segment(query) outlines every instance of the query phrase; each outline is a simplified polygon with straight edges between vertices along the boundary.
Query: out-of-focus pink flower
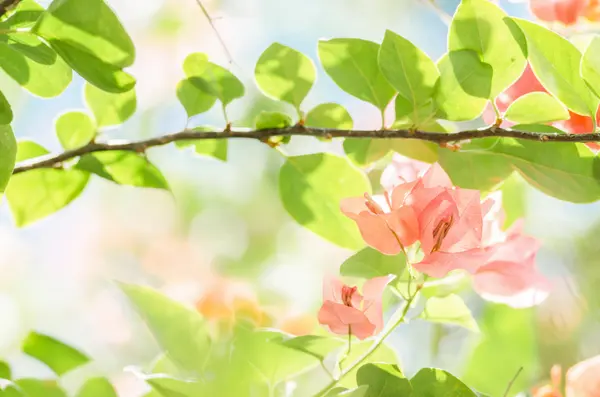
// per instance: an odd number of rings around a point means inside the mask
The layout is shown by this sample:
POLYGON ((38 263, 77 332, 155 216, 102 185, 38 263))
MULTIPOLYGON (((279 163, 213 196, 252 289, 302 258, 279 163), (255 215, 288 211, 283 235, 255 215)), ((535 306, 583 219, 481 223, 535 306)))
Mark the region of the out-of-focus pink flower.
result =
POLYGON ((362 340, 378 333, 383 329, 382 298, 383 292, 388 283, 392 280, 394 276, 386 276, 370 279, 364 283, 361 296, 356 286, 351 287, 344 284, 337 278, 330 277, 325 280, 323 288, 323 304, 318 314, 318 321, 329 328, 331 332, 341 335, 346 335, 350 333, 362 340))
POLYGON ((340 205, 342 212, 356 222, 363 238, 368 245, 387 255, 395 255, 401 252, 403 248, 414 243, 418 236, 418 227, 416 215, 411 207, 399 205, 394 205, 394 198, 398 195, 404 195, 403 186, 401 185, 393 191, 391 195, 386 191, 384 195, 371 196, 367 194, 363 198, 359 197, 344 199, 340 205))
POLYGON ((430 164, 405 157, 396 153, 393 154, 392 161, 384 170, 380 179, 381 186, 387 191, 391 191, 398 185, 414 181, 424 174, 429 169, 430 164))
POLYGON ((579 17, 584 15, 588 6, 589 0, 530 0, 530 8, 535 17, 543 21, 550 22, 558 21, 566 25, 571 25, 576 23, 579 17))
POLYGON ((600 397, 600 356, 596 356, 594 357, 580 362, 569 369, 566 374, 566 397, 600 397))
POLYGON ((558 365, 554 365, 551 369, 551 384, 536 388, 532 389, 533 397, 562 397, 562 393, 560 392, 562 373, 562 368, 558 365))

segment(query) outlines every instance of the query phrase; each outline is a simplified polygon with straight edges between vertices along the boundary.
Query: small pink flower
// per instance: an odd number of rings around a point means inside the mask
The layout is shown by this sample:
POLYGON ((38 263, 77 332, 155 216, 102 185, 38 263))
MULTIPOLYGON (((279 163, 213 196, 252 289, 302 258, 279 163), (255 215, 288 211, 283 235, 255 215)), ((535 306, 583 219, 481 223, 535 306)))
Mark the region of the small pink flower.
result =
POLYGON ((318 322, 326 326, 335 334, 344 335, 352 334, 362 340, 376 334, 383 329, 382 296, 383 292, 387 284, 395 277, 391 276, 372 278, 364 283, 361 296, 356 286, 351 287, 344 284, 337 278, 329 278, 325 280, 323 288, 323 304, 318 314, 318 322))
POLYGON ((430 164, 405 157, 395 153, 392 158, 392 162, 385 168, 381 176, 380 181, 383 188, 387 191, 392 191, 396 186, 417 180, 420 177, 429 169, 430 164))
POLYGON ((401 252, 403 247, 409 246, 415 242, 418 236, 418 230, 417 219, 412 208, 400 205, 394 206, 392 201, 396 195, 403 194, 401 185, 392 192, 391 198, 387 192, 382 196, 378 195, 373 197, 367 194, 362 198, 350 198, 342 200, 340 207, 344 214, 355 221, 365 242, 372 247, 387 255, 395 255, 401 252))
POLYGON ((600 397, 600 356, 596 356, 594 357, 580 362, 569 369, 566 375, 566 397, 600 397))

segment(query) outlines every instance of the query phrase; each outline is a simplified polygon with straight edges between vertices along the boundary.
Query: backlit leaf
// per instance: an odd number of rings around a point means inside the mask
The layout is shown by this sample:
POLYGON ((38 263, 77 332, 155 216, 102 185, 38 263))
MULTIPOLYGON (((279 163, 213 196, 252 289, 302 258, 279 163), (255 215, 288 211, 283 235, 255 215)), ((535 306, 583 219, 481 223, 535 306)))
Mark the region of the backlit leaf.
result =
POLYGON ((104 91, 91 84, 86 84, 84 91, 86 104, 93 114, 98 127, 104 127, 118 125, 123 123, 133 115, 137 106, 137 101, 135 89, 122 93, 112 93, 104 91))
POLYGON ((88 114, 80 111, 72 111, 61 114, 55 123, 56 134, 63 148, 68 150, 77 148, 85 145, 93 139, 96 133, 95 124, 88 114))
POLYGON ((70 371, 89 362, 89 358, 85 355, 74 348, 65 344, 58 340, 49 336, 35 332, 31 332, 24 341, 22 348, 24 353, 42 362, 52 369, 59 377, 70 371))

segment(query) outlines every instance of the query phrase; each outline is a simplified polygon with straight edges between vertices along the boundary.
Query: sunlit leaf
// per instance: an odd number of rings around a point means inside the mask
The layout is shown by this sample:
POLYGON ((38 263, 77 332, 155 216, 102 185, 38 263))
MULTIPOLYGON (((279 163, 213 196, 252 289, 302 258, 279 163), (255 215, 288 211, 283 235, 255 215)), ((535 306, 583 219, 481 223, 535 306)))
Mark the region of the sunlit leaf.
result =
POLYGON ((13 119, 13 114, 11 106, 7 99, 2 92, 1 90, 0 92, 0 125, 7 125, 11 123, 13 119))
POLYGON ((184 79, 179 82, 177 86, 177 97, 185 109, 188 117, 191 117, 206 112, 212 108, 217 99, 215 96, 199 88, 192 83, 190 79, 184 79))
POLYGON ((32 28, 32 32, 44 38, 61 57, 76 71, 87 80, 101 89, 111 92, 125 92, 134 87, 135 80, 121 69, 132 65, 135 57, 135 50, 133 42, 110 7, 102 0, 87 0, 83 2, 76 0, 54 0, 32 28))
MULTIPOLYGON (((17 226, 21 227, 43 218, 63 208, 81 194, 89 179, 89 173, 73 169, 37 169, 15 175, 11 178, 6 190, 6 197, 17 226)), ((45 155, 49 153, 46 149, 34 142, 25 140, 18 142, 17 161, 22 161, 45 155)))
POLYGON ((379 64, 382 72, 391 85, 398 91, 401 96, 409 102, 414 109, 417 109, 431 100, 434 90, 435 85, 439 77, 439 73, 435 64, 425 53, 409 41, 391 31, 387 30, 379 52, 379 64))
POLYGON ((12 173, 15 163, 17 151, 17 143, 10 125, 0 125, 0 196, 4 192, 5 188, 8 183, 12 173))
POLYGON ((361 166, 370 164, 383 158, 391 150, 392 144, 392 140, 388 139, 355 138, 354 138, 349 138, 344 140, 343 145, 344 151, 350 160, 351 160, 356 164, 361 166))
POLYGON ((268 129, 277 129, 284 128, 288 127, 292 125, 292 120, 290 116, 284 113, 278 112, 261 111, 257 116, 255 120, 255 127, 257 130, 268 129))
POLYGON ((15 381, 15 382, 24 395, 28 397, 67 397, 67 393, 59 386, 55 380, 47 380, 28 378, 23 378, 15 381))
POLYGON ((460 296, 453 294, 442 297, 430 297, 426 302, 424 311, 419 317, 423 319, 432 322, 438 323, 459 325, 472 331, 479 332, 479 329, 477 323, 473 317, 470 310, 460 296))
POLYGON ((311 355, 322 361, 324 360, 327 355, 345 344, 346 342, 336 338, 313 335, 304 335, 285 340, 281 343, 292 349, 298 350, 311 355))
POLYGON ((117 397, 117 394, 114 388, 108 379, 101 377, 97 377, 88 379, 78 391, 76 397, 117 397))
POLYGON ((482 62, 478 54, 471 50, 459 50, 445 54, 438 62, 438 66, 440 73, 440 80, 435 92, 435 102, 438 109, 438 118, 453 121, 463 121, 475 119, 483 112, 491 92, 491 80, 493 73, 491 66, 482 62))
POLYGON ((345 388, 339 387, 330 390, 324 397, 364 397, 368 396, 367 391, 368 393, 368 386, 360 386, 350 390, 345 388))
POLYGON ((206 327, 206 323, 199 313, 176 302, 156 291, 147 287, 128 284, 121 284, 120 286, 151 331, 159 344, 170 360, 179 366, 182 370, 194 373, 200 372, 208 357, 211 341, 206 327))
POLYGON ((319 58, 326 72, 341 89, 354 96, 373 105, 382 110, 387 107, 395 92, 380 71, 377 58, 380 46, 376 43, 367 40, 357 39, 336 38, 329 40, 320 40, 318 46, 319 58))
POLYGON ((566 39, 554 32, 540 25, 522 19, 512 18, 527 37, 529 61, 536 76, 547 90, 561 101, 570 109, 577 113, 585 115, 595 115, 599 100, 590 91, 580 74, 580 65, 582 56, 578 49, 566 39))
POLYGON ((531 92, 516 99, 507 109, 504 116, 506 119, 516 123, 524 123, 528 124, 535 123, 548 123, 561 120, 566 120, 570 117, 567 109, 557 100, 549 94, 542 92, 531 92))
POLYGON ((308 112, 305 118, 305 125, 311 127, 349 130, 353 128, 353 122, 352 118, 346 109, 342 106, 335 103, 324 103, 315 107, 308 112))
MULTIPOLYGON (((526 43, 522 33, 497 5, 487 0, 471 0, 461 2, 453 18, 449 31, 448 47, 449 51, 472 50, 480 54, 482 62, 488 65, 493 69, 493 73, 488 76, 491 80, 491 87, 489 93, 490 99, 495 97, 511 85, 522 73, 526 65, 526 43)), ((463 84, 477 84, 476 80, 469 80, 463 84)), ((466 92, 470 91, 465 88, 466 92)))
POLYGON ((510 177, 506 179, 502 185, 501 192, 502 190, 502 203, 505 214, 504 228, 510 227, 514 221, 525 216, 526 208, 526 183, 520 175, 515 171, 510 177))
POLYGON ((95 125, 93 121, 87 113, 79 111, 69 111, 59 116, 55 123, 56 134, 63 148, 68 150, 77 148, 85 145, 93 139, 96 133, 95 125))
POLYGON ((63 92, 70 83, 72 78, 72 70, 55 52, 34 35, 26 32, 10 33, 5 42, 0 42, 0 67, 14 80, 24 88, 35 95, 46 98, 56 96, 63 92))
POLYGON ((0 22, 0 29, 11 30, 18 28, 24 28, 33 26, 39 17, 41 16, 45 9, 35 1, 31 0, 21 0, 18 4, 13 13, 5 20, 0 22))
POLYGON ((356 253, 344 261, 340 268, 340 274, 344 276, 360 277, 365 278, 371 278, 385 276, 392 274, 398 276, 402 275, 406 266, 406 259, 403 253, 393 256, 385 255, 370 247, 366 247, 356 253))
POLYGON ((256 65, 255 72, 255 77, 258 87, 266 94, 270 97, 290 103, 298 109, 314 83, 316 76, 316 71, 313 62, 306 56, 300 52, 279 43, 273 43, 270 47, 265 50, 260 57, 256 65))
POLYGON ((7 362, 1 361, 0 362, 0 379, 8 380, 12 379, 12 372, 10 367, 7 362))
POLYGON ((93 114, 98 127, 104 127, 122 124, 134 114, 137 106, 137 101, 135 89, 122 93, 112 93, 104 91, 91 84, 86 84, 84 91, 86 104, 93 114))
POLYGON ((128 185, 140 187, 156 188, 168 190, 169 188, 168 184, 161 172, 144 156, 134 152, 126 151, 107 151, 88 154, 81 157, 75 168, 93 173, 101 177, 121 185, 128 185))
POLYGON ((217 98, 222 102, 223 106, 227 105, 232 101, 243 96, 245 91, 243 85, 239 79, 229 71, 223 67, 207 61, 206 55, 202 53, 194 53, 187 56, 182 67, 189 81, 204 92, 217 98))
POLYGON ((358 385, 367 385, 369 387, 364 397, 388 397, 407 396, 411 395, 412 389, 411 385, 409 381, 395 364, 378 364, 368 363, 359 368, 356 376, 358 385))
POLYGON ((441 369, 429 368, 423 368, 410 380, 413 390, 413 396, 426 397, 478 397, 475 393, 461 381, 451 374, 441 369))
POLYGON ((353 249, 361 248, 364 244, 354 222, 341 213, 339 206, 341 200, 347 197, 360 196, 371 190, 368 180, 362 172, 351 165, 347 159, 326 153, 313 154, 289 157, 281 169, 279 180, 279 188, 284 207, 288 212, 298 223, 324 238, 340 246, 353 249))
POLYGON ((581 62, 581 74, 588 86, 596 96, 600 98, 600 36, 594 36, 584 53, 581 62))
MULTIPOLYGON (((395 351, 386 344, 382 344, 377 350, 364 360, 363 365, 370 363, 385 364, 398 364, 398 360, 395 351)), ((352 343, 352 350, 343 361, 347 365, 355 361, 371 348, 373 342, 370 341, 357 342, 352 343)), ((355 368, 345 377, 339 382, 339 386, 350 388, 353 388, 357 386, 357 373, 360 368, 355 368)), ((341 368, 345 368, 343 364, 341 368)))
POLYGON ((59 376, 61 376, 68 372, 89 362, 89 358, 84 354, 72 347, 67 345, 60 341, 47 335, 42 334, 35 332, 31 332, 23 342, 22 350, 26 354, 44 363, 59 376))

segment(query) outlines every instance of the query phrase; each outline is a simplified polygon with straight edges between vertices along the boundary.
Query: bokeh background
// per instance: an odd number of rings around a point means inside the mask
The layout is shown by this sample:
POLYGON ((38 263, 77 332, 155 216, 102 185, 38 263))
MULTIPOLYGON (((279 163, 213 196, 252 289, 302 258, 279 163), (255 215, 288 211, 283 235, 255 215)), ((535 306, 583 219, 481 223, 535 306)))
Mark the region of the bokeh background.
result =
MULTIPOLYGON (((330 244, 296 224, 285 212, 278 197, 277 176, 283 157, 262 142, 232 141, 227 163, 166 147, 152 149, 148 156, 166 175, 174 193, 121 186, 94 177, 79 199, 57 213, 24 229, 15 228, 5 201, 0 206, 0 357, 11 363, 16 376, 52 376, 46 367, 20 353, 20 342, 31 329, 50 334, 86 352, 95 362, 66 376, 61 382, 74 391, 85 377, 98 374, 110 376, 122 397, 142 396, 147 388, 123 367, 148 363, 158 354, 158 346, 113 282, 117 280, 150 285, 187 304, 196 306, 204 297, 216 300, 236 290, 258 306, 267 323, 297 333, 317 331, 316 312, 321 302, 321 281, 324 274, 337 271, 339 264, 353 253, 330 244)), ((199 51, 232 70, 246 85, 246 97, 231 104, 229 113, 236 126, 248 126, 259 111, 281 107, 260 94, 253 83, 254 65, 262 51, 275 40, 305 53, 317 63, 318 79, 304 104, 305 110, 323 102, 339 102, 349 110, 357 127, 380 127, 378 110, 344 93, 329 79, 319 65, 316 52, 318 38, 357 37, 381 42, 386 28, 405 36, 436 60, 445 52, 447 28, 443 12, 451 14, 459 1, 438 0, 438 11, 424 0, 203 0, 233 59, 232 64, 195 0, 108 0, 136 43, 137 59, 131 71, 137 78, 138 109, 135 116, 118 128, 102 131, 102 137, 136 139, 180 130, 186 125, 225 125, 218 107, 189 121, 175 94, 176 83, 184 77, 181 65, 187 54, 199 51)), ((481 334, 419 322, 402 327, 389 338, 407 375, 426 365, 448 369, 478 389, 499 395, 520 366, 525 367, 514 389, 523 389, 546 378, 551 364, 560 363, 564 368, 600 352, 600 243, 600 203, 583 205, 561 202, 529 188, 517 179, 513 183, 512 205, 526 217, 526 230, 543 242, 537 264, 556 286, 546 303, 535 309, 516 310, 486 303, 476 296, 465 296, 482 328, 481 334)), ((54 133, 54 119, 67 110, 84 109, 83 81, 79 76, 61 96, 47 101, 31 96, 4 75, 0 82, 15 111, 14 129, 18 138, 32 138, 54 151, 61 149, 54 133)), ((324 151, 341 152, 341 143, 295 138, 286 149, 291 154, 324 151)), ((526 3, 499 3, 510 15, 531 18, 526 3)), ((277 108, 293 114, 293 108, 277 108)))

